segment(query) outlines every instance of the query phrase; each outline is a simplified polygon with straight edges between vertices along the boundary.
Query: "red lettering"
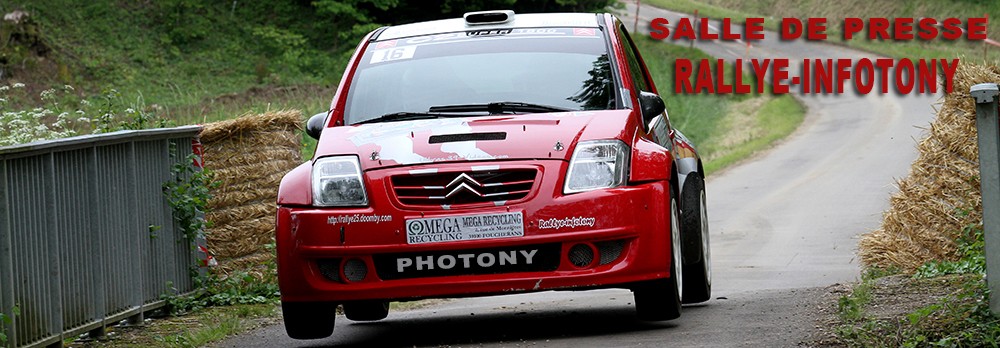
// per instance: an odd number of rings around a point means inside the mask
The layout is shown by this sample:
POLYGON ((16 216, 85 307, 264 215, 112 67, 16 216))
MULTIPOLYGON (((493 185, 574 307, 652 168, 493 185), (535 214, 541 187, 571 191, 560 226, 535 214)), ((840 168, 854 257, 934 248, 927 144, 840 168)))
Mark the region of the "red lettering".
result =
POLYGON ((985 40, 987 37, 988 17, 979 17, 977 18, 969 18, 967 22, 967 39, 972 40, 985 40))
POLYGON ((850 17, 844 19, 843 36, 844 40, 852 40, 853 34, 858 33, 864 28, 864 23, 863 19, 850 17))
POLYGON ((802 33, 802 24, 800 20, 796 18, 784 17, 786 18, 782 18, 780 29, 780 36, 782 40, 793 40, 801 37, 802 33))
POLYGON ((756 75, 756 93, 764 93, 765 82, 766 82, 764 78, 770 61, 764 58, 762 66, 757 59, 751 59, 751 66, 755 77, 756 75))
POLYGON ((674 34, 672 39, 675 40, 682 38, 693 40, 697 39, 694 29, 688 18, 682 17, 680 21, 677 24, 675 28, 674 34))
POLYGON ((888 33, 889 21, 885 18, 869 18, 869 29, 868 38, 873 40, 877 38, 882 39, 892 39, 888 33))
POLYGON ((799 76, 802 76, 802 82, 803 94, 808 94, 811 92, 810 73, 811 72, 810 59, 803 59, 802 66, 802 74, 799 76))
POLYGON ((833 81, 832 77, 833 61, 832 59, 827 59, 823 60, 815 60, 815 68, 814 85, 817 93, 828 93, 833 90, 832 85, 833 81), (825 67, 823 64, 825 61, 825 67))
POLYGON ((787 94, 789 91, 789 87, 787 83, 788 77, 788 71, 786 70, 789 65, 789 60, 785 57, 780 59, 774 59, 772 71, 772 91, 776 94, 787 94))
POLYGON ((953 59, 949 62, 941 58, 940 63, 942 73, 944 80, 944 89, 945 93, 952 93, 953 89, 953 78, 958 66, 959 59, 953 59))
POLYGON ((716 74, 717 78, 716 82, 718 85, 716 92, 718 94, 728 94, 732 93, 733 89, 732 85, 725 84, 725 70, 724 68, 725 60, 721 59, 717 59, 717 65, 716 74))
POLYGON ((943 29, 942 38, 949 40, 956 40, 962 36, 962 30, 960 26, 962 22, 957 18, 948 18, 941 22, 943 29))
POLYGON ((745 19, 745 25, 744 36, 745 40, 764 40, 764 35, 763 33, 764 29, 763 25, 764 23, 764 18, 755 17, 751 17, 745 19))
POLYGON ((743 82, 743 68, 744 64, 742 59, 737 59, 734 68, 735 92, 738 94, 747 94, 751 92, 751 86, 743 82))
POLYGON ((876 59, 875 65, 879 68, 880 72, 881 93, 885 94, 888 93, 889 87, 889 70, 893 67, 894 63, 894 59, 884 58, 876 59))
POLYGON ((702 59, 698 66, 698 74, 694 89, 696 93, 708 92, 709 93, 714 93, 714 87, 712 79, 711 64, 708 59, 702 59))
POLYGON ((915 79, 914 66, 911 60, 907 58, 902 58, 896 66, 895 73, 895 82, 897 91, 901 94, 908 94, 913 90, 915 79), (903 75, 905 72, 908 76, 904 79, 903 75))
POLYGON ((818 41, 819 40, 824 40, 828 37, 825 32, 826 28, 826 23, 827 19, 822 17, 817 18, 808 18, 806 27, 807 37, 808 40, 818 41))
POLYGON ((932 59, 929 63, 924 59, 920 59, 917 66, 917 74, 918 92, 921 93, 937 93, 936 85, 936 69, 935 60, 932 59))
POLYGON ((858 66, 855 67, 855 85, 857 91, 861 94, 869 94, 873 88, 875 76, 874 67, 870 59, 860 59, 858 62, 858 66))
POLYGON ((852 63, 851 59, 837 59, 836 66, 837 93, 840 94, 844 93, 844 83, 851 79, 851 73, 850 71, 852 63))
POLYGON ((899 40, 912 40, 914 37, 913 32, 913 18, 907 18, 895 18, 893 23, 894 27, 894 39, 899 40))
POLYGON ((728 18, 723 18, 722 23, 722 39, 732 41, 739 40, 741 36, 739 33, 733 33, 731 30, 731 19, 727 17, 728 18))
POLYGON ((669 21, 665 18, 654 18, 650 23, 650 34, 651 38, 658 40, 662 40, 669 37, 670 31, 668 27, 669 21))
POLYGON ((918 22, 918 27, 919 29, 917 35, 921 40, 927 41, 932 40, 937 37, 938 33, 937 22, 934 18, 921 18, 918 22))
POLYGON ((689 59, 675 59, 674 76, 674 93, 692 93, 693 89, 690 80, 692 73, 692 65, 689 59))
POLYGON ((709 18, 701 18, 700 23, 699 29, 699 33, 700 39, 705 40, 711 40, 718 39, 718 34, 714 34, 709 31, 709 18))

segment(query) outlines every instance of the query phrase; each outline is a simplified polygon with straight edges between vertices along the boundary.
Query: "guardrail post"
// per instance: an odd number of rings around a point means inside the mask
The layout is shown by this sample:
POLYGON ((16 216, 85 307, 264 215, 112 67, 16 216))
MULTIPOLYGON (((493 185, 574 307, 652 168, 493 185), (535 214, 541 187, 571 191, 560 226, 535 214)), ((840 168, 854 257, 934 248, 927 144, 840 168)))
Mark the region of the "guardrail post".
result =
POLYGON ((1000 315, 1000 123, 997 98, 1000 93, 1000 87, 994 83, 986 83, 972 86, 969 93, 976 101, 976 120, 978 136, 981 190, 982 194, 983 219, 987 280, 991 295, 989 301, 991 312, 995 315, 1000 315))

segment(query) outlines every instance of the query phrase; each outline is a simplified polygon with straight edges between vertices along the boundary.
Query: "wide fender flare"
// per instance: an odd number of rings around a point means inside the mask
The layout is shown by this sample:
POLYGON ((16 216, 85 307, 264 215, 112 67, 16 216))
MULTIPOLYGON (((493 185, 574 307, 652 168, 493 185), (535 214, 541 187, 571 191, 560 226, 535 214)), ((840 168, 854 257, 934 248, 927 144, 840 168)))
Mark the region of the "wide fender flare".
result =
POLYGON ((312 189, 311 176, 312 162, 308 161, 295 168, 286 174, 282 179, 278 189, 277 201, 277 205, 282 206, 307 206, 312 204, 312 196, 311 198, 312 189))
MULTIPOLYGON (((668 150, 657 144, 641 137, 635 144, 632 150, 630 174, 629 179, 629 183, 642 183, 658 181, 664 181, 673 179, 675 171, 672 154, 668 150)), ((674 185, 678 182, 670 182, 674 185)))
POLYGON ((687 176, 693 173, 700 173, 700 168, 699 163, 697 158, 689 157, 676 160, 677 182, 677 190, 683 190, 684 186, 687 176))

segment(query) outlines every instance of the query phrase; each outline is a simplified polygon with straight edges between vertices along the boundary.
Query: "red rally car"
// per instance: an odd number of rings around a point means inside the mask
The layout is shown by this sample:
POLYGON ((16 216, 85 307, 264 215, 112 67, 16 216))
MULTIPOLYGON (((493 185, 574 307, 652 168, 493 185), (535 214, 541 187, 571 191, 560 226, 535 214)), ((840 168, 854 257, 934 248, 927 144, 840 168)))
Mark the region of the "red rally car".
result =
POLYGON ((480 296, 550 290, 632 289, 639 319, 667 320, 679 317, 682 303, 704 302, 710 298, 711 274, 703 169, 693 145, 670 124, 666 110, 641 56, 622 23, 611 14, 514 14, 511 10, 467 13, 461 18, 378 28, 361 41, 345 72, 329 112, 312 117, 306 131, 320 140, 314 158, 288 173, 280 184, 276 228, 279 282, 287 335, 300 339, 322 338, 332 334, 338 304, 349 320, 379 320, 388 316, 388 302, 440 297, 480 296))

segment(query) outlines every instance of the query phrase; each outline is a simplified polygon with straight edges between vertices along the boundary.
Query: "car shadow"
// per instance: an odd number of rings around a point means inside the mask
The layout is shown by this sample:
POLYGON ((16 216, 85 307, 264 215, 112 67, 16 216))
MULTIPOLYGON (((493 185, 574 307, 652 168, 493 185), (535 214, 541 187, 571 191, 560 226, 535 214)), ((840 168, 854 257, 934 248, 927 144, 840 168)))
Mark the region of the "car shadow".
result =
MULTIPOLYGON (((483 313, 452 314, 436 313, 430 310, 422 311, 419 317, 411 313, 375 322, 352 322, 340 316, 333 336, 323 341, 305 342, 299 347, 389 347, 444 346, 484 344, 515 344, 525 341, 539 341, 623 334, 654 330, 669 330, 678 326, 679 321, 649 322, 636 319, 634 305, 625 305, 584 308, 553 308, 540 310, 529 307, 483 313)), ((686 306, 683 312, 690 313, 702 310, 706 306, 686 306)))

